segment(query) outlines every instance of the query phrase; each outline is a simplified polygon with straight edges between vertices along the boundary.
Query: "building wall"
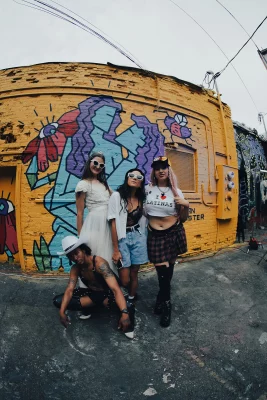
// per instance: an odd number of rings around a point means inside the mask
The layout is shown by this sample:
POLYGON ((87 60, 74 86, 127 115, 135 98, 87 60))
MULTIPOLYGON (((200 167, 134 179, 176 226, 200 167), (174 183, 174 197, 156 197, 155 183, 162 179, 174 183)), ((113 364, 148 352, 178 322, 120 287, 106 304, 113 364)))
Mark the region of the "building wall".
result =
POLYGON ((234 127, 238 160, 239 176, 239 216, 242 218, 244 226, 252 229, 252 225, 254 221, 257 225, 267 225, 267 208, 265 205, 265 196, 267 202, 267 192, 264 196, 262 189, 266 185, 267 188, 267 174, 260 171, 267 171, 267 163, 264 148, 264 142, 252 131, 235 122, 234 127))
MULTIPOLYGON (((138 167, 145 171, 148 182, 152 158, 165 152, 170 158, 181 188, 190 203, 190 218, 185 224, 188 240, 188 255, 215 250, 233 244, 236 234, 237 210, 234 199, 238 196, 237 189, 232 190, 233 198, 231 215, 218 219, 218 201, 225 202, 226 178, 218 176, 217 165, 226 165, 236 171, 237 161, 230 109, 225 104, 221 107, 213 92, 203 90, 197 86, 174 78, 122 67, 108 65, 68 63, 51 63, 0 71, 0 167, 3 171, 13 167, 15 186, 12 202, 14 206, 13 230, 17 232, 17 245, 12 256, 21 263, 22 268, 45 270, 69 269, 68 259, 57 257, 62 237, 68 234, 76 234, 76 213, 74 189, 81 176, 84 163, 92 150, 101 150, 106 155, 106 170, 110 186, 114 189, 121 183, 128 169, 138 167)), ((0 241, 4 250, 0 255, 0 261, 6 261, 12 252, 5 243, 7 239, 2 235, 0 241)), ((8 201, 9 187, 5 186, 2 192, 2 202, 8 201)), ((228 206, 223 205, 223 211, 231 210, 228 206)), ((3 214, 3 220, 10 214, 3 214)))

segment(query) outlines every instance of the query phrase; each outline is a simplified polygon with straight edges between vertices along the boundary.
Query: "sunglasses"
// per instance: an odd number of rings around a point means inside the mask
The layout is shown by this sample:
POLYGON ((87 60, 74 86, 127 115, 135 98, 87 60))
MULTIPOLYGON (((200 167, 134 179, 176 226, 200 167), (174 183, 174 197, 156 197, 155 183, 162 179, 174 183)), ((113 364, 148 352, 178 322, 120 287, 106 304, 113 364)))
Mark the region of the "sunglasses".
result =
POLYGON ((160 166, 155 166, 154 169, 155 171, 164 170, 165 170, 169 167, 165 165, 158 165, 160 166))
POLYGON ((101 169, 102 169, 106 166, 105 165, 104 163, 100 163, 96 160, 92 161, 93 165, 101 169))
POLYGON ((163 161, 168 161, 168 158, 165 156, 160 156, 156 158, 152 161, 155 162, 162 161, 165 162, 163 161))
POLYGON ((128 178, 134 178, 140 181, 141 181, 145 178, 143 176, 138 174, 139 175, 132 173, 128 173, 128 178))

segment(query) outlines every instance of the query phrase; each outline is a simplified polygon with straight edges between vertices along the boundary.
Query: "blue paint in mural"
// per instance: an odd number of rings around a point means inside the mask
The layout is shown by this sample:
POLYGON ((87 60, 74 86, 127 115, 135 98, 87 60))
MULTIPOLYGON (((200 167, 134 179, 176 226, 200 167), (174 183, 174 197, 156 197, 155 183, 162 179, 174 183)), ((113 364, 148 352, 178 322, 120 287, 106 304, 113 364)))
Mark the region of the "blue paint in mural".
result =
POLYGON ((39 269, 51 269, 55 270, 63 266, 65 271, 71 269, 67 257, 60 258, 56 255, 61 246, 61 239, 68 234, 77 234, 76 225, 76 209, 74 189, 82 174, 85 162, 92 151, 101 151, 105 154, 107 179, 111 188, 116 189, 118 185, 122 183, 124 176, 128 169, 138 167, 145 172, 147 181, 149 178, 150 168, 153 158, 164 153, 164 137, 159 130, 157 124, 151 122, 144 116, 130 115, 134 124, 120 134, 116 135, 116 130, 122 122, 120 115, 122 111, 122 105, 111 98, 106 96, 92 96, 79 104, 78 109, 65 114, 55 123, 49 125, 49 129, 42 128, 38 137, 32 140, 24 151, 23 163, 31 161, 26 173, 31 189, 54 182, 54 186, 46 194, 44 200, 45 207, 55 218, 53 225, 54 236, 46 247, 43 237, 39 247, 35 241, 34 248, 34 255, 39 269), (59 155, 61 157, 57 172, 38 180, 38 171, 44 172, 49 166, 49 162, 57 161, 59 155), (127 158, 123 158, 123 148, 128 152, 127 158))

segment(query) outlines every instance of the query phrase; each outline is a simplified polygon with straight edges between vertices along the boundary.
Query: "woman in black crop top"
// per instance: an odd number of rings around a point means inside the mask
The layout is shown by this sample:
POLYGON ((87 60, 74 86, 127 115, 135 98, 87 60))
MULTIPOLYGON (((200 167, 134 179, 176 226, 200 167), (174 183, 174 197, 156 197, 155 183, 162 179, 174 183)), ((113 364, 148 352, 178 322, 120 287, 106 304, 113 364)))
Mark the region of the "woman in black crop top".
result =
POLYGON ((149 223, 148 230, 148 252, 149 260, 154 263, 158 275, 159 289, 154 310, 154 313, 161 316, 160 326, 166 327, 170 325, 171 315, 170 288, 170 283, 172 278, 174 266, 177 256, 187 251, 187 245, 185 231, 182 222, 186 219, 182 214, 187 214, 189 206, 188 201, 184 199, 183 193, 177 187, 177 182, 176 177, 170 166, 170 163, 167 157, 162 156, 155 158, 152 164, 151 184, 146 186, 146 203, 145 208, 149 223))
POLYGON ((138 284, 138 272, 140 265, 148 262, 146 238, 145 228, 146 222, 143 216, 143 205, 145 198, 145 192, 144 188, 145 182, 145 177, 143 172, 138 169, 130 169, 125 176, 124 183, 111 195, 109 203, 108 218, 111 222, 111 230, 113 245, 113 261, 118 265, 120 278, 123 286, 128 289, 129 294, 127 303, 129 307, 134 306, 134 300, 138 284))

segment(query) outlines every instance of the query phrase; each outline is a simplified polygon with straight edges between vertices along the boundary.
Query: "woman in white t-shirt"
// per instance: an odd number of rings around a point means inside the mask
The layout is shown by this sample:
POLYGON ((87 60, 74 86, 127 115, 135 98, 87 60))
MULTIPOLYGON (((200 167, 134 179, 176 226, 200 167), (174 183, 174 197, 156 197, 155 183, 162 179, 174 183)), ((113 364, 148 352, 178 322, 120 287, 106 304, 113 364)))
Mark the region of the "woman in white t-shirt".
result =
POLYGON ((149 259, 155 266, 158 275, 159 289, 154 310, 154 313, 161 316, 160 326, 166 327, 170 325, 171 317, 170 284, 172 278, 175 261, 178 255, 187 252, 187 245, 185 231, 182 223, 186 218, 183 216, 188 213, 189 203, 184 197, 180 189, 178 189, 176 176, 170 166, 170 163, 167 157, 162 156, 155 158, 151 166, 152 167, 151 176, 151 183, 146 186, 146 196, 145 211, 149 222, 148 229, 148 255, 149 259))

